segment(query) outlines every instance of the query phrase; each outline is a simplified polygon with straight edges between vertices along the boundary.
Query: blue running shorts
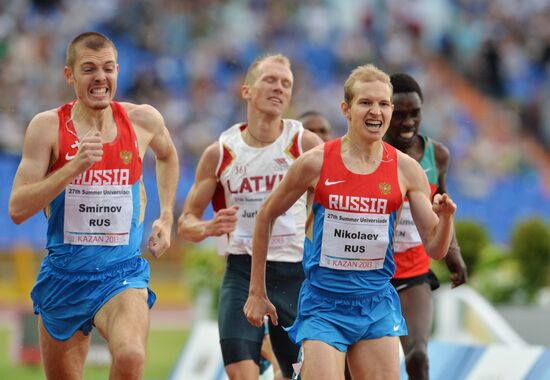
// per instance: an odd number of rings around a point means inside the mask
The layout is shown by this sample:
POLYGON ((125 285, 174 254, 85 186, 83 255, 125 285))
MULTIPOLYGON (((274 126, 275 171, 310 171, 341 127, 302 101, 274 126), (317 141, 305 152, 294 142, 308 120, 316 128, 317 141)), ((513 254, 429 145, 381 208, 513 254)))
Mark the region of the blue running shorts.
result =
POLYGON ((360 340, 380 338, 386 336, 398 336, 407 335, 407 329, 405 321, 401 313, 399 298, 393 286, 388 283, 387 287, 378 294, 366 296, 350 296, 332 293, 313 287, 308 281, 304 281, 300 293, 298 305, 298 317, 292 326, 287 329, 291 340, 300 345, 303 340, 318 340, 328 344, 343 352, 347 352, 347 348, 360 340))
POLYGON ((68 339, 79 329, 86 335, 91 332, 95 315, 112 297, 129 288, 148 288, 148 293, 148 306, 152 307, 156 299, 156 294, 147 287, 150 275, 149 264, 143 257, 135 257, 112 267, 104 271, 95 273, 83 272, 69 272, 53 266, 46 257, 43 261, 36 283, 31 292, 35 314, 40 314, 44 326, 49 335, 58 340, 63 341, 68 339))

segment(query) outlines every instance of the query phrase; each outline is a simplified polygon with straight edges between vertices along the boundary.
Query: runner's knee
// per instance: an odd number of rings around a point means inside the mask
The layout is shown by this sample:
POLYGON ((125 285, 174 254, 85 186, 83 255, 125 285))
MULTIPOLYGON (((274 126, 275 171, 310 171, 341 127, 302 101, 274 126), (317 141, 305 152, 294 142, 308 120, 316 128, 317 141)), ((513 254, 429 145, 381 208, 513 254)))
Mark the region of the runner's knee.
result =
POLYGON ((112 352, 112 357, 114 365, 118 368, 125 368, 129 369, 134 368, 142 368, 144 364, 146 355, 145 350, 139 347, 131 346, 130 345, 117 349, 112 352))
POLYGON ((422 379, 427 378, 428 368, 429 364, 428 360, 429 360, 428 356, 427 351, 424 347, 414 348, 410 353, 407 354, 405 359, 407 372, 411 379, 422 379))
POLYGON ((225 366, 226 373, 230 380, 254 380, 258 379, 259 375, 259 368, 256 363, 251 360, 244 360, 225 366))

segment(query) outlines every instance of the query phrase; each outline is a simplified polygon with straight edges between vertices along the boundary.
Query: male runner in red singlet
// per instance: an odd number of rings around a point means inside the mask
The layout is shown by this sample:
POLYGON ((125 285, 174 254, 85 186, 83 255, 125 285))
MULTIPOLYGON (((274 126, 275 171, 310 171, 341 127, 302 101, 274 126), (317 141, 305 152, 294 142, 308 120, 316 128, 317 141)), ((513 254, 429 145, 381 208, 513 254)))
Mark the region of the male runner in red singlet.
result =
MULTIPOLYGON (((277 187, 292 163, 304 152, 321 143, 316 135, 304 129, 299 121, 281 118, 290 103, 294 79, 288 58, 281 55, 269 55, 258 59, 250 66, 240 93, 247 104, 247 122, 236 124, 222 133, 218 141, 207 147, 199 162, 194 183, 187 197, 183 212, 178 221, 178 232, 181 237, 196 243, 210 236, 218 236, 226 242, 227 265, 220 293, 218 322, 221 348, 226 372, 231 380, 258 380, 260 353, 264 332, 263 323, 256 328, 248 323, 243 313, 243 307, 247 298, 250 278, 252 246, 252 235, 257 213, 263 201, 277 187), (204 212, 210 201, 217 212, 212 220, 201 220, 204 212)), ((281 324, 291 325, 295 318, 298 294, 303 278, 301 262, 303 254, 304 228, 306 216, 305 197, 297 197, 295 204, 289 206, 290 210, 274 223, 267 256, 267 291, 281 311, 281 324)), ((292 365, 297 359, 299 346, 292 343, 283 328, 269 323, 269 334, 274 352, 284 377, 291 378, 293 370, 292 365)))
POLYGON ((249 295, 244 311, 250 323, 260 327, 266 314, 277 324, 278 315, 265 290, 265 267, 268 241, 274 220, 292 205, 308 190, 309 211, 303 261, 306 279, 301 288, 297 319, 289 331, 290 337, 304 349, 302 380, 343 379, 346 352, 352 377, 360 379, 399 379, 399 336, 406 334, 406 326, 401 314, 398 295, 390 283, 395 267, 392 251, 394 230, 404 198, 408 197, 414 219, 429 255, 436 259, 444 258, 451 240, 456 204, 446 195, 437 195, 431 204, 428 182, 418 162, 381 140, 389 125, 393 108, 391 83, 388 75, 370 64, 354 69, 345 84, 341 109, 348 123, 348 131, 345 136, 328 142, 306 153, 294 163, 280 185, 265 202, 257 216, 253 239, 252 271, 249 295))
POLYGON ((10 216, 17 225, 43 209, 48 219, 47 245, 48 254, 43 261, 37 281, 31 293, 35 311, 39 316, 40 347, 46 378, 53 380, 82 378, 92 328, 95 326, 108 343, 112 358, 110 379, 141 379, 144 365, 149 324, 149 309, 155 301, 155 294, 148 288, 150 264, 140 254, 145 204, 145 194, 142 180, 142 158, 150 146, 157 160, 157 177, 161 214, 154 222, 148 243, 149 251, 158 258, 169 248, 179 165, 176 151, 160 113, 153 106, 114 102, 118 74, 117 51, 112 41, 100 33, 86 32, 74 38, 67 48, 67 63, 64 72, 68 84, 74 88, 77 100, 60 107, 40 113, 33 118, 26 132, 21 162, 15 178, 9 205, 10 216))
MULTIPOLYGON (((392 282, 399 294, 402 312, 407 324, 408 335, 400 337, 405 355, 406 369, 410 380, 429 380, 429 366, 427 346, 432 327, 433 309, 431 291, 439 288, 439 280, 429 268, 430 260, 426 253, 410 212, 407 201, 405 202, 396 231, 394 245, 396 269, 392 282)), ((420 163, 428 179, 432 195, 447 193, 446 176, 449 164, 449 151, 444 145, 418 133, 422 117, 423 94, 420 87, 414 78, 404 73, 391 74, 394 110, 389 128, 384 138, 386 142, 412 157, 420 163)), ((467 270, 454 234, 449 249, 445 258, 445 262, 451 274, 452 287, 456 287, 467 281, 467 270)))

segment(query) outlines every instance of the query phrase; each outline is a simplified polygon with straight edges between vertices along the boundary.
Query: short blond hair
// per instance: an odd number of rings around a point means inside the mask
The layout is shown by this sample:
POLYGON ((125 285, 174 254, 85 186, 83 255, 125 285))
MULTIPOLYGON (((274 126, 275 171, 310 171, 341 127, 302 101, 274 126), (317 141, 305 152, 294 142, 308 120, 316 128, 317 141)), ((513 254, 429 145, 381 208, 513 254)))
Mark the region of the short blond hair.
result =
POLYGON ((66 64, 69 68, 73 69, 75 63, 77 58, 77 47, 82 45, 86 48, 96 51, 109 47, 113 49, 115 55, 115 59, 117 59, 117 50, 113 42, 106 36, 100 33, 96 32, 86 32, 80 34, 73 39, 69 44, 67 48, 66 57, 66 64))
POLYGON ((380 81, 388 85, 390 89, 390 99, 393 93, 393 85, 392 87, 390 76, 372 64, 357 66, 351 73, 347 79, 344 85, 344 100, 350 106, 354 96, 353 88, 354 84, 358 81, 365 82, 376 81, 380 81))
POLYGON ((288 67, 291 71, 291 64, 289 58, 282 54, 267 54, 258 58, 249 66, 244 82, 245 85, 253 85, 259 76, 259 68, 260 64, 266 61, 271 60, 281 63, 288 67))

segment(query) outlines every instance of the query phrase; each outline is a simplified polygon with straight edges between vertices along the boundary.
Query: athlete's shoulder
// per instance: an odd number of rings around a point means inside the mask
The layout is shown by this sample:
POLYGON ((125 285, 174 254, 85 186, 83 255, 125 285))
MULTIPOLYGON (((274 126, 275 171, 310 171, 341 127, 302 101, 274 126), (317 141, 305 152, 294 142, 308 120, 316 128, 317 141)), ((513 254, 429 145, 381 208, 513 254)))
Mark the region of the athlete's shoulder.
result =
POLYGON ((48 147, 53 150, 57 145, 59 133, 59 117, 56 109, 53 109, 45 111, 39 113, 34 116, 27 127, 24 139, 24 144, 28 150, 34 152, 39 151, 39 147, 48 147))
POLYGON ((246 123, 240 122, 232 125, 221 133, 218 139, 218 141, 227 141, 227 140, 240 134, 242 129, 245 127, 246 123))
POLYGON ((405 173, 410 173, 411 171, 415 171, 422 170, 419 162, 409 155, 395 148, 396 159, 397 157, 397 162, 399 170, 405 173))
POLYGON ((121 106, 128 112, 146 113, 153 112, 158 112, 155 107, 152 106, 148 104, 139 104, 128 102, 115 102, 113 103, 117 103, 121 106))
POLYGON ((436 156, 436 158, 439 157, 448 157, 450 154, 450 152, 447 146, 440 142, 432 140, 432 141, 434 148, 434 152, 436 156))
POLYGON ((403 189, 405 194, 409 191, 414 190, 420 190, 429 192, 429 188, 428 179, 422 167, 418 161, 410 156, 396 149, 397 154, 398 174, 399 182, 403 185, 403 189))
POLYGON ((148 130, 153 130, 160 127, 164 127, 164 121, 162 116, 158 110, 154 107, 148 104, 136 104, 128 102, 122 102, 118 103, 123 107, 132 123, 144 128, 148 130))
POLYGON ((57 109, 51 109, 39 113, 34 116, 31 120, 28 127, 29 133, 35 130, 42 135, 57 132, 59 125, 59 117, 57 109))
POLYGON ((423 135, 419 134, 418 136, 424 141, 424 149, 427 149, 431 146, 429 145, 433 146, 434 151, 436 155, 441 154, 445 155, 449 155, 449 149, 443 143, 433 139, 430 137, 423 135))
POLYGON ((303 170, 312 170, 316 172, 320 172, 322 167, 324 155, 324 150, 325 144, 320 144, 305 152, 303 155, 299 157, 297 161, 299 161, 303 170))
POLYGON ((40 112, 34 116, 31 122, 39 122, 43 124, 52 124, 57 125, 59 121, 58 110, 57 108, 40 112))
POLYGON ((218 162, 220 155, 220 144, 217 140, 206 147, 203 152, 201 160, 205 160, 209 162, 216 163, 218 162))
POLYGON ((283 124, 285 127, 292 128, 299 130, 300 130, 304 129, 303 125, 300 121, 293 119, 285 119, 287 118, 283 119, 283 124))

